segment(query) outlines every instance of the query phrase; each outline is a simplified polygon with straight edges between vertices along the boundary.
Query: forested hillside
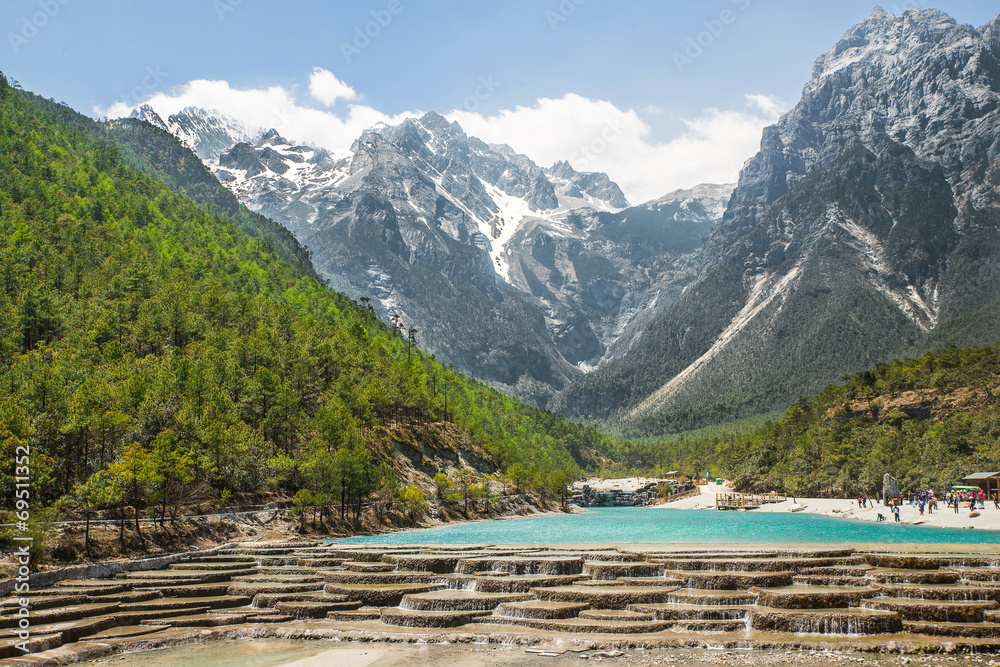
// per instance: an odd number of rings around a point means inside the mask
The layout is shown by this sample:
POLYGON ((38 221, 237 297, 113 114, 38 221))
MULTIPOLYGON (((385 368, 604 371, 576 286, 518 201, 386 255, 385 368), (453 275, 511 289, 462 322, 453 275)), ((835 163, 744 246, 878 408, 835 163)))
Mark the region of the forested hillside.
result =
POLYGON ((887 472, 897 478, 902 490, 947 489, 970 472, 1000 470, 1000 411, 996 399, 1000 377, 1000 343, 969 349, 950 348, 914 359, 878 365, 873 371, 852 375, 845 383, 832 385, 813 398, 800 400, 778 421, 749 433, 703 441, 700 446, 704 458, 716 461, 721 473, 733 479, 739 489, 750 491, 785 490, 792 494, 849 497, 881 491, 882 476, 887 472))
POLYGON ((304 490, 320 501, 359 501, 371 492, 402 487, 401 442, 422 453, 415 464, 435 468, 435 451, 450 451, 460 463, 478 460, 533 480, 540 487, 564 482, 615 445, 597 432, 528 407, 452 371, 418 350, 419 331, 383 325, 370 311, 327 289, 314 275, 307 254, 283 228, 243 208, 217 186, 197 158, 165 133, 132 123, 105 126, 12 87, 0 75, 0 498, 13 502, 16 455, 30 448, 31 499, 46 505, 69 493, 93 507, 171 505, 201 494, 217 497, 270 491, 290 495, 304 490))

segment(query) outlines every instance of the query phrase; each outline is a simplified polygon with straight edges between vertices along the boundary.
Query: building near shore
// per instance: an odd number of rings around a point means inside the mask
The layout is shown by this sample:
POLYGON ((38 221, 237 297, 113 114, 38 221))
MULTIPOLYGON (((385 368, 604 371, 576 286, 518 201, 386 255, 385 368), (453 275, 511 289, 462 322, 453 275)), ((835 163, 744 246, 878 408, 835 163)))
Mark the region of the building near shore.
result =
POLYGON ((988 498, 993 498, 995 494, 1000 494, 1000 472, 978 472, 967 476, 962 479, 963 483, 970 486, 976 486, 985 492, 988 498))

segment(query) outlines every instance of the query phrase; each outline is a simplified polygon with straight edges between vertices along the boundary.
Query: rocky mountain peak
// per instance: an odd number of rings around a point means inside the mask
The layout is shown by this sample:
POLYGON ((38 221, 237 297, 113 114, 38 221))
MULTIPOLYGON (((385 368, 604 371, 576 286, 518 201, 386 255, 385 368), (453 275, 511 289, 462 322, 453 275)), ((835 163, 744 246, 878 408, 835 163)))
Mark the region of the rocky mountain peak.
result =
POLYGON ((222 153, 239 143, 255 144, 262 134, 261 129, 248 127, 242 122, 218 111, 189 106, 169 116, 163 126, 185 143, 204 161, 211 163, 216 162, 222 153))
POLYGON ((201 110, 188 109, 167 122, 201 154, 217 176, 246 205, 286 226, 312 251, 315 268, 337 289, 355 298, 366 297, 383 319, 396 315, 420 329, 422 347, 516 395, 541 405, 572 377, 599 364, 604 356, 627 344, 651 306, 691 271, 689 258, 722 210, 716 197, 706 196, 702 206, 695 192, 675 206, 629 208, 623 192, 606 174, 579 172, 563 161, 546 170, 508 145, 490 144, 466 134, 460 125, 434 112, 390 126, 380 125, 362 133, 344 157, 290 140, 274 129, 250 132, 220 114, 215 120, 201 110), (227 144, 213 160, 215 148, 227 144))
POLYGON ((1000 53, 1000 15, 988 23, 980 28, 980 32, 985 43, 989 45, 990 49, 995 53, 1000 53))
MULTIPOLYGON (((725 406, 727 418, 742 417, 760 409, 781 408, 843 375, 910 352, 919 345, 978 344, 1000 337, 997 321, 978 317, 987 302, 1000 309, 1000 158, 1000 60, 998 19, 979 29, 960 24, 938 10, 914 9, 897 16, 878 8, 818 59, 797 105, 763 133, 760 152, 746 163, 723 218, 698 251, 698 275, 674 302, 661 302, 661 308, 627 353, 573 384, 558 397, 557 407, 571 411, 582 405, 595 406, 577 414, 616 414, 620 422, 658 431, 704 425, 691 415, 725 406), (719 403, 706 411, 705 395, 719 403)), ((677 192, 665 198, 663 210, 676 210, 677 192)))
POLYGON ((275 145, 287 145, 291 143, 288 140, 282 137, 276 129, 272 128, 263 134, 258 141, 258 145, 264 145, 268 144, 275 145))
POLYGON ((133 110, 129 117, 147 122, 163 130, 170 131, 167 125, 151 106, 145 104, 133 110))
POLYGON ((609 210, 627 208, 630 204, 618 185, 612 181, 607 174, 599 172, 578 172, 566 161, 558 161, 551 168, 544 170, 546 175, 555 185, 555 189, 561 208, 588 207, 609 210))

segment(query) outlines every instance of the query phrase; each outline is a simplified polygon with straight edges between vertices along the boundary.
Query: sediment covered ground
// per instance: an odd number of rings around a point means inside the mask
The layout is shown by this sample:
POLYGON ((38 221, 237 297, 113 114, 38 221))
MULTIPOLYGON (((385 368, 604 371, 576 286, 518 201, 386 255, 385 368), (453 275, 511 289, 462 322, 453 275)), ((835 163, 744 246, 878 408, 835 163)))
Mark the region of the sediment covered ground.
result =
MULTIPOLYGON (((753 513, 783 513, 792 511, 793 506, 797 506, 796 510, 805 514, 815 514, 846 519, 877 522, 880 513, 888 523, 894 523, 894 518, 890 508, 869 501, 864 507, 859 507, 856 499, 816 498, 797 497, 776 503, 763 504, 759 509, 747 511, 753 513)), ((957 513, 941 499, 938 509, 933 512, 926 508, 922 515, 918 506, 905 503, 900 507, 900 523, 938 527, 1000 531, 1000 511, 989 501, 984 508, 973 510, 963 505, 957 513), (974 510, 977 516, 970 516, 974 510)), ((700 494, 655 507, 654 510, 702 509, 715 511, 716 494, 734 493, 731 487, 711 484, 699 487, 700 494)))

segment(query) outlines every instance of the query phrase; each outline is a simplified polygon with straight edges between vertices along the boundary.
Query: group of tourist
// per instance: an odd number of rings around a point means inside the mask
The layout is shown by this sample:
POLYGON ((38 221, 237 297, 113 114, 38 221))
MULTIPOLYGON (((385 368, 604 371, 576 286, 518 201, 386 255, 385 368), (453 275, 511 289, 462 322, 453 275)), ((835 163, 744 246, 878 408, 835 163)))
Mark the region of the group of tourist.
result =
MULTIPOLYGON (((955 513, 959 513, 961 505, 966 502, 968 507, 974 511, 977 507, 984 510, 987 497, 986 493, 982 490, 952 490, 945 494, 945 505, 953 508, 955 513)), ((910 506, 918 506, 920 515, 923 515, 926 507, 928 513, 932 513, 938 506, 938 498, 931 489, 910 494, 909 502, 910 506)), ((1000 509, 1000 499, 994 493, 992 500, 995 508, 1000 509)))
POLYGON ((926 506, 928 514, 932 514, 934 510, 938 508, 938 499, 932 490, 923 490, 911 495, 910 500, 910 506, 917 505, 919 509, 919 513, 922 517, 926 506))
MULTIPOLYGON (((977 507, 984 510, 987 497, 986 493, 981 490, 955 490, 948 493, 946 497, 948 505, 954 507, 954 511, 958 514, 960 504, 965 503, 969 503, 969 507, 973 509, 977 507)), ((996 509, 1000 509, 1000 498, 993 494, 992 501, 996 509)))
MULTIPOLYGON (((960 507, 964 505, 974 511, 978 508, 984 509, 987 499, 992 500, 995 508, 1000 510, 1000 496, 993 494, 988 498, 987 494, 982 490, 962 489, 956 489, 945 493, 944 498, 947 507, 952 507, 955 513, 959 513, 960 507)), ((910 493, 907 499, 910 505, 918 507, 919 514, 924 516, 925 510, 930 514, 938 507, 938 498, 932 490, 924 490, 910 493)), ((904 497, 887 497, 882 501, 892 511, 895 521, 900 521, 899 508, 904 503, 904 497)), ((869 501, 859 496, 858 501, 859 508, 865 507, 869 501)), ((884 521, 885 517, 880 513, 877 520, 884 521)))

